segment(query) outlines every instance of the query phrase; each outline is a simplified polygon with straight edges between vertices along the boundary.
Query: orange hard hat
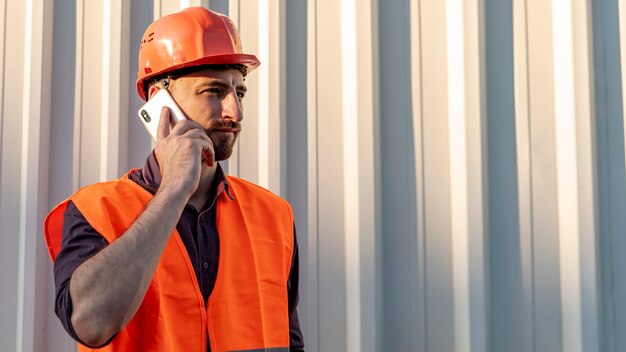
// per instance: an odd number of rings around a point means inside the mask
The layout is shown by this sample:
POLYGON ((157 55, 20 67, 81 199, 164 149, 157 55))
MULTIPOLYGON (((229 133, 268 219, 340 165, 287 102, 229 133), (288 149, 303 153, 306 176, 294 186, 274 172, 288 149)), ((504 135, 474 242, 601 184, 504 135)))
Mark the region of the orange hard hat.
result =
POLYGON ((245 66, 249 73, 261 64, 255 55, 243 54, 239 36, 234 23, 226 16, 201 7, 191 7, 176 13, 165 16, 155 21, 146 29, 141 42, 139 50, 137 89, 138 95, 146 101, 146 89, 145 85, 150 79, 168 72, 190 67, 203 65, 240 64, 245 66))

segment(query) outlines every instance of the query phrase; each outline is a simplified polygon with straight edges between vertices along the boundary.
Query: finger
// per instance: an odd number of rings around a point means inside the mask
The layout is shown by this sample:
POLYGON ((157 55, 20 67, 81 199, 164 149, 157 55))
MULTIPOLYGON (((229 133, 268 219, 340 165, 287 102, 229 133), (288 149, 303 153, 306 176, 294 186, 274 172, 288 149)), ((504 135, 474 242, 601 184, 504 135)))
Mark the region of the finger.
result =
POLYGON ((206 142, 203 146, 202 158, 206 164, 210 167, 214 166, 215 162, 215 155, 212 142, 209 140, 207 144, 206 142))
POLYGON ((201 125, 194 121, 188 120, 181 120, 175 124, 171 131, 171 134, 182 135, 188 132, 188 131, 196 129, 200 131, 204 132, 204 130, 201 125))
POLYGON ((212 152, 208 153, 206 153, 206 155, 204 159, 207 166, 212 167, 215 165, 215 160, 214 153, 212 152))
POLYGON ((213 145, 210 139, 194 139, 194 145, 199 146, 200 150, 201 161, 209 166, 213 166, 215 162, 213 145))
POLYGON ((204 130, 196 128, 192 128, 184 133, 182 137, 194 139, 198 139, 206 141, 210 141, 210 139, 204 130))
POLYGON ((166 138, 170 134, 171 130, 171 115, 170 111, 168 107, 164 106, 161 110, 159 122, 157 132, 157 142, 162 140, 166 138))

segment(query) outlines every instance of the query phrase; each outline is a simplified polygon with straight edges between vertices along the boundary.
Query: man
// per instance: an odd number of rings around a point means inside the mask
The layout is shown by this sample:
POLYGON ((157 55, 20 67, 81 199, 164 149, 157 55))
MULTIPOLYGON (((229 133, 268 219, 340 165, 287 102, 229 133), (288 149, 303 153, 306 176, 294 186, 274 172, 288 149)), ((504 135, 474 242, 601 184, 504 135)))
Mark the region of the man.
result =
POLYGON ((162 109, 156 144, 143 169, 132 170, 119 180, 95 184, 81 189, 50 212, 45 222, 45 236, 54 265, 56 291, 56 312, 69 334, 79 342, 79 350, 136 351, 304 351, 296 308, 298 297, 298 251, 291 209, 287 202, 266 190, 241 179, 225 176, 217 161, 229 159, 243 119, 242 101, 246 91, 244 76, 260 64, 255 56, 243 54, 236 28, 227 17, 202 8, 190 8, 155 21, 146 31, 140 45, 137 90, 140 97, 148 99, 161 89, 167 89, 188 118, 173 125, 168 108, 162 109))

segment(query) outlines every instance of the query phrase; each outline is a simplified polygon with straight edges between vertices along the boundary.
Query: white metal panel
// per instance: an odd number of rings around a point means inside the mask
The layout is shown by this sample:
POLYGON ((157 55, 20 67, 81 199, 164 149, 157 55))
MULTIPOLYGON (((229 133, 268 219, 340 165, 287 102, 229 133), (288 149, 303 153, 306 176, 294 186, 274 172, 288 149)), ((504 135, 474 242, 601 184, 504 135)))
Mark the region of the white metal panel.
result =
MULTIPOLYGON (((301 253, 301 322, 308 351, 344 350, 495 351, 619 351, 626 312, 619 301, 626 279, 620 269, 620 245, 624 242, 618 226, 625 194, 625 163, 623 103, 594 98, 594 92, 608 89, 596 74, 613 75, 593 60, 620 60, 615 50, 604 50, 601 41, 611 39, 588 20, 609 3, 527 0, 510 2, 511 17, 501 16, 507 7, 493 0, 432 1, 177 0, 43 2, 2 0, 0 4, 0 87, 2 110, 0 121, 0 266, 1 290, 0 338, 10 350, 73 350, 54 313, 51 268, 40 237, 41 221, 48 208, 82 184, 116 177, 129 166, 140 167, 149 149, 149 138, 134 117, 140 102, 134 95, 136 44, 150 20, 189 6, 209 6, 227 11, 241 30, 244 51, 259 55, 263 65, 245 79, 250 91, 245 100, 244 130, 227 170, 276 191, 294 202, 301 253), (485 82, 515 86, 508 99, 486 88, 485 82), (485 43, 510 43, 510 53, 485 52, 485 43), (497 24, 489 42, 483 38, 483 27, 497 15, 497 24), (485 105, 512 115, 485 117, 485 105), (621 106, 620 123, 603 108, 621 106), (76 12, 75 17, 59 15, 65 8, 76 12), (608 258, 597 264, 600 250, 608 258), (598 340, 613 335, 615 342, 598 340), (598 122, 608 131, 596 131, 598 122), (297 12, 298 21, 286 16, 297 12)), ((619 1, 622 53, 626 45, 624 1, 619 1)))
POLYGON ((153 17, 152 15, 153 20, 158 18, 162 17, 161 7, 162 1, 163 0, 152 0, 152 5, 153 17))
POLYGON ((486 222, 488 211, 487 191, 486 187, 488 183, 486 153, 485 76, 484 23, 484 0, 466 1, 464 9, 465 43, 465 92, 467 159, 467 192, 468 205, 467 209, 468 247, 469 291, 471 351, 488 351, 489 347, 488 339, 489 329, 489 275, 488 277, 490 238, 486 222))
MULTIPOLYGON (((73 141, 74 81, 75 70, 76 0, 56 0, 54 4, 53 30, 54 34, 50 44, 54 43, 52 50, 53 54, 50 86, 51 86, 50 122, 49 166, 47 182, 49 191, 46 211, 50 209, 68 196, 73 191, 72 186, 73 141)), ((44 332, 37 335, 39 340, 43 341, 49 351, 68 352, 76 350, 76 343, 66 332, 54 312, 55 296, 55 290, 53 277, 52 264, 47 253, 43 253, 42 258, 47 264, 47 284, 44 288, 45 300, 47 304, 45 311, 44 332)))
POLYGON ((24 40, 27 26, 26 17, 26 3, 22 1, 8 0, 2 3, 4 17, 2 21, 4 38, 2 50, 3 54, 2 111, 1 115, 0 178, 0 278, 4 284, 0 286, 0 315, 1 319, 0 340, 7 343, 4 347, 12 351, 17 349, 18 313, 18 286, 20 279, 18 268, 19 262, 20 224, 20 207, 22 200, 21 188, 22 172, 22 155, 23 113, 25 56, 26 44, 24 40))
POLYGON ((592 194, 594 188, 592 175, 591 104, 589 67, 588 22, 587 7, 556 0, 553 3, 553 17, 555 90, 557 159, 559 202, 560 250, 561 268, 561 299, 563 330, 563 349, 569 351, 599 351, 598 330, 598 304, 596 297, 597 283, 596 279, 595 210, 594 200, 592 194))
POLYGON ((447 34, 446 30, 447 16, 445 2, 422 2, 420 23, 422 27, 421 45, 422 49, 422 133, 423 152, 425 232, 426 302, 426 336, 427 350, 443 351, 455 349, 455 336, 449 332, 454 325, 455 317, 452 238, 452 227, 450 149, 450 135, 448 117, 450 113, 448 103, 450 88, 448 84, 447 54, 447 34))
POLYGON ((20 231, 18 280, 17 351, 39 351, 45 348, 45 341, 37 338, 38 332, 44 330, 44 325, 47 306, 46 301, 47 254, 41 232, 44 217, 47 212, 48 196, 48 152, 50 120, 50 86, 52 55, 52 22, 53 8, 51 2, 43 3, 35 1, 26 1, 26 20, 24 64, 24 89, 22 93, 23 115, 21 167, 23 176, 20 189, 20 231))
POLYGON ((83 91, 82 87, 83 53, 83 43, 84 33, 83 29, 84 23, 84 0, 76 0, 76 20, 75 24, 76 28, 75 32, 76 34, 75 65, 74 88, 73 134, 72 163, 72 189, 78 189, 80 186, 80 159, 82 119, 80 117, 82 113, 82 99, 83 91))
POLYGON ((463 14, 464 6, 463 2, 459 0, 446 0, 447 25, 446 32, 447 36, 448 104, 448 120, 450 135, 450 172, 457 176, 450 179, 451 183, 452 243, 455 315, 454 323, 455 351, 472 351, 472 341, 470 329, 470 281, 469 277, 470 269, 469 252, 468 203, 468 164, 466 151, 467 143, 466 136, 465 85, 465 30, 463 14))
MULTIPOLYGON (((231 157, 226 161, 221 163, 225 168, 225 172, 230 175, 237 176, 239 175, 239 165, 240 143, 241 137, 235 145, 231 157)), ((238 29, 241 36, 241 31, 239 27, 239 0, 228 0, 228 15, 230 19, 234 22, 238 29)), ((245 42, 241 44, 244 49, 244 51, 248 50, 247 46, 244 46, 245 42)), ((249 103, 247 98, 244 104, 244 109, 249 103)), ((244 117, 248 114, 244 111, 244 117)))
MULTIPOLYGON (((359 231, 355 234, 350 234, 355 241, 349 245, 359 252, 357 261, 351 258, 350 253, 346 253, 346 260, 350 260, 357 265, 359 281, 360 327, 358 334, 362 352, 382 350, 382 303, 382 279, 380 274, 382 263, 381 235, 382 231, 380 185, 381 181, 380 162, 380 140, 378 134, 380 128, 378 64, 378 7, 376 1, 358 1, 354 10, 356 19, 356 56, 352 64, 356 67, 356 125, 349 128, 358 129, 357 139, 358 153, 358 173, 352 176, 359 178, 358 199, 358 211, 359 231)), ((348 77, 344 79, 345 85, 354 78, 348 77)), ((351 300, 352 295, 348 294, 346 299, 351 300)), ((347 312, 348 320, 352 315, 347 312)))
POLYGON ((582 336, 580 277, 580 269, 579 254, 581 250, 580 245, 580 239, 578 209, 578 191, 576 133, 576 124, 573 43, 572 4, 567 1, 555 0, 553 4, 554 69, 555 111, 559 208, 561 300, 561 311, 563 323, 563 348, 568 351, 583 351, 582 336))
POLYGON ((454 274, 455 334, 456 351, 487 351, 487 310, 486 301, 488 284, 485 270, 487 238, 484 228, 483 161, 483 143, 482 74, 483 70, 481 52, 482 43, 480 18, 478 13, 480 2, 449 0, 447 4, 448 108, 450 156, 451 188, 452 238, 454 274))
MULTIPOLYGON (((260 103, 261 89, 268 89, 262 85, 264 75, 268 74, 269 62, 261 62, 260 66, 246 77, 246 84, 248 91, 244 100, 244 118, 242 122, 242 130, 238 138, 236 153, 238 154, 236 160, 237 164, 234 169, 238 173, 230 173, 256 183, 260 181, 259 153, 261 148, 260 133, 261 124, 267 123, 267 119, 259 120, 262 105, 267 103, 260 103)), ((262 46, 270 44, 261 40, 259 30, 260 22, 266 20, 259 17, 261 0, 250 0, 240 4, 237 11, 238 27, 242 40, 242 47, 245 52, 259 56, 262 46)))
POLYGON ((181 8, 192 7, 200 6, 202 7, 209 8, 209 0, 181 0, 180 3, 181 8))
POLYGON ((559 246, 558 202, 556 157, 553 64, 552 17, 551 2, 527 0, 527 20, 526 24, 528 51, 528 83, 529 139, 518 141, 520 148, 530 148, 530 173, 532 217, 532 244, 531 249, 533 285, 533 301, 532 306, 533 312, 534 348, 539 351, 555 351, 562 350, 562 327, 560 303, 559 246))
POLYGON ((124 171, 134 168, 142 167, 146 159, 152 148, 152 139, 146 131, 144 126, 137 117, 137 111, 145 102, 139 98, 136 92, 136 82, 138 70, 138 55, 140 42, 145 31, 148 26, 153 20, 153 0, 135 0, 131 2, 130 14, 128 13, 130 25, 129 31, 125 34, 130 42, 128 76, 125 81, 127 85, 128 95, 128 110, 122 114, 126 121, 122 130, 127 130, 127 164, 123 166, 124 171))
POLYGON ((119 0, 102 3, 103 26, 102 31, 102 87, 100 120, 100 178, 105 181, 119 177, 126 169, 128 150, 128 134, 124 122, 130 116, 125 116, 128 109, 129 91, 125 78, 129 76, 129 51, 130 39, 128 35, 130 28, 130 2, 119 0))
POLYGON ((593 50, 591 38, 591 8, 589 2, 573 2, 573 46, 575 90, 576 128, 577 170, 578 192, 578 217, 579 249, 578 257, 580 272, 580 285, 575 289, 580 290, 582 351, 600 351, 600 322, 599 303, 600 291, 598 269, 598 249, 597 242, 598 238, 597 205, 596 197, 597 189, 597 183, 594 169, 597 164, 595 139, 593 135, 595 131, 595 115, 593 109, 595 104, 593 82, 593 59, 591 54, 593 50))
POLYGON ((378 276, 376 270, 377 265, 381 260, 376 244, 376 231, 380 226, 380 214, 376 205, 378 184, 380 177, 375 165, 378 144, 375 132, 378 120, 374 71, 373 65, 376 61, 376 40, 374 32, 376 28, 372 16, 376 13, 372 2, 343 1, 341 5, 341 45, 343 140, 344 194, 346 289, 347 351, 376 351, 380 338, 377 334, 377 320, 380 319, 376 297, 378 276))
POLYGON ((75 100, 75 143, 74 147, 75 159, 74 170, 76 174, 74 188, 101 181, 101 156, 102 100, 103 86, 101 69, 103 62, 103 47, 101 42, 103 35, 103 27, 102 4, 89 1, 79 0, 77 8, 77 62, 75 90, 78 94, 75 100))
POLYGON ((360 222, 360 196, 359 191, 360 185, 359 134, 358 125, 359 121, 357 92, 358 92, 358 77, 356 64, 357 52, 356 4, 354 0, 341 2, 340 14, 341 30, 342 110, 343 146, 343 163, 344 169, 343 178, 344 188, 344 215, 346 286, 346 337, 347 352, 363 351, 361 340, 361 298, 362 294, 361 287, 360 262, 361 258, 359 237, 361 233, 360 222))
MULTIPOLYGON (((2 55, 0 55, 0 105, 4 108, 4 88, 5 84, 4 79, 5 55, 6 49, 5 43, 6 31, 6 14, 7 0, 2 0, 0 3, 0 47, 2 55)), ((2 154, 2 134, 3 118, 0 117, 0 157, 2 154)))
MULTIPOLYGON (((264 67, 256 72, 260 81, 256 91, 258 98, 258 108, 256 116, 258 123, 257 129, 258 137, 257 151, 258 167, 257 173, 258 177, 258 184, 269 189, 269 160, 270 156, 269 147, 270 140, 269 140, 270 98, 270 69, 273 68, 267 65, 273 65, 269 62, 270 54, 270 6, 268 0, 258 0, 258 56, 259 60, 265 63, 264 67)), ((274 75, 273 79, 277 79, 277 75, 274 75)))
POLYGON ((258 113, 252 117, 258 120, 258 141, 256 157, 258 161, 258 184, 280 195, 284 195, 286 188, 284 170, 281 166, 284 162, 286 150, 285 145, 285 109, 286 105, 285 96, 285 33, 284 0, 258 0, 258 57, 262 64, 254 74, 258 76, 259 82, 254 93, 258 95, 258 113))
POLYGON ((189 0, 154 0, 153 7, 154 15, 154 19, 157 19, 166 15, 171 14, 189 6, 189 0))
POLYGON ((319 351, 336 350, 347 350, 346 283, 345 258, 345 225, 344 208, 345 204, 344 189, 343 139, 342 112, 342 78, 341 56, 342 58, 340 4, 332 0, 316 0, 316 52, 315 61, 311 63, 315 68, 317 114, 309 117, 316 119, 317 134, 316 138, 317 156, 317 186, 318 227, 317 238, 318 243, 319 305, 319 351))
POLYGON ((311 336, 309 326, 316 326, 308 309, 310 297, 316 297, 315 293, 309 291, 309 281, 310 263, 314 262, 314 257, 309 258, 309 235, 308 231, 310 220, 308 214, 310 205, 308 199, 309 171, 307 153, 308 144, 307 127, 308 122, 307 67, 307 3, 303 1, 297 2, 289 1, 285 3, 286 19, 286 60, 289 64, 286 68, 286 148, 286 180, 287 188, 286 199, 291 203, 293 211, 299 248, 300 266, 299 286, 300 290, 300 302, 298 309, 300 320, 300 327, 303 332, 307 349, 314 349, 313 345, 315 341, 311 336))

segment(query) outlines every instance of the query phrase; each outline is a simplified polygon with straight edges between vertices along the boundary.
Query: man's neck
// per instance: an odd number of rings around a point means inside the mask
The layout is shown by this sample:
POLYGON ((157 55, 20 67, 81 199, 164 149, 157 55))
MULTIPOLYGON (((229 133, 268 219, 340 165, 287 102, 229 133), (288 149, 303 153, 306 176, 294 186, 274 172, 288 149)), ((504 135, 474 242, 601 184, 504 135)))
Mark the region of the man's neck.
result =
POLYGON ((199 184, 196 190, 189 200, 188 203, 193 206, 199 211, 200 211, 208 199, 210 195, 210 191, 214 181, 217 169, 217 162, 213 167, 209 167, 203 164, 199 184))

